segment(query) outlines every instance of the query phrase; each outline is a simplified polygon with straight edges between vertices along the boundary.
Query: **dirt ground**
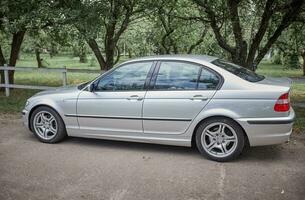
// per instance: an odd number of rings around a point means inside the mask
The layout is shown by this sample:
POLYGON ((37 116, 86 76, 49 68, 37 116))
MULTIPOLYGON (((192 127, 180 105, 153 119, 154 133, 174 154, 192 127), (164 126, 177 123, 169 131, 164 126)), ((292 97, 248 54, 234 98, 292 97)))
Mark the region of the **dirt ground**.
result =
POLYGON ((305 140, 304 135, 294 135, 289 143, 277 146, 260 147, 252 148, 235 161, 227 163, 219 163, 207 160, 199 155, 196 149, 179 147, 89 139, 70 138, 60 144, 44 144, 37 141, 23 125, 19 115, 0 115, 0 200, 35 199, 98 199, 121 200, 154 199, 187 199, 191 200, 214 199, 260 199, 298 199, 305 200, 305 140))

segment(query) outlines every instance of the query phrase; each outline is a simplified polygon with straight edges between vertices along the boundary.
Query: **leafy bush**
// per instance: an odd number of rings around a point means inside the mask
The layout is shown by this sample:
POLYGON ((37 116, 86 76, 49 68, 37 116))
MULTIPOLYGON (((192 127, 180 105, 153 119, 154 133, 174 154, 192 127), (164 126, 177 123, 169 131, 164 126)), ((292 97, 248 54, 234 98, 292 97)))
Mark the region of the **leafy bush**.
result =
POLYGON ((282 61, 282 55, 278 53, 277 53, 273 55, 272 59, 272 63, 274 64, 278 64, 279 65, 283 64, 282 61))
POLYGON ((284 55, 283 62, 284 66, 289 69, 299 69, 301 66, 299 59, 299 57, 297 53, 291 53, 289 54, 285 56, 284 55))

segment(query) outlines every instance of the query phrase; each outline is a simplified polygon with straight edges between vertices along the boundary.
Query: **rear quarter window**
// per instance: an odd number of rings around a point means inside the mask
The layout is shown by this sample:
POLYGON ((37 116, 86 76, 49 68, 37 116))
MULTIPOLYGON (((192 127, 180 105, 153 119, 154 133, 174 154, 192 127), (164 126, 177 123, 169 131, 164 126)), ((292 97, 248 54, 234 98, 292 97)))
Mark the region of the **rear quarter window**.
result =
POLYGON ((220 79, 215 73, 213 73, 210 71, 203 68, 202 69, 199 79, 198 84, 198 89, 201 90, 210 90, 217 89, 218 85, 219 85, 220 79))
POLYGON ((261 75, 256 74, 256 73, 241 66, 219 59, 216 60, 212 62, 212 63, 217 66, 247 81, 252 82, 257 82, 263 80, 265 77, 261 75))

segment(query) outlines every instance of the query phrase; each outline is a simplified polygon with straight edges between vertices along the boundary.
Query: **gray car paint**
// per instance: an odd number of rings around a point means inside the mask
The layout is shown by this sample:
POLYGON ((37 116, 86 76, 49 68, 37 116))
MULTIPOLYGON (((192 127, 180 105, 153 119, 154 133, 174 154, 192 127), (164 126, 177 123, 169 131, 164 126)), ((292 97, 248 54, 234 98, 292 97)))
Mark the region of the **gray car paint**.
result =
POLYGON ((245 131, 251 146, 265 145, 282 143, 288 140, 290 136, 295 115, 292 108, 287 112, 276 112, 272 109, 279 96, 290 90, 291 81, 287 79, 275 78, 267 78, 262 81, 255 83, 248 82, 213 64, 211 62, 217 58, 209 56, 179 55, 163 56, 147 57, 128 61, 122 64, 143 61, 160 61, 164 60, 185 61, 202 65, 218 73, 223 77, 224 81, 220 89, 213 91, 202 90, 186 91, 150 91, 102 92, 91 92, 87 90, 90 84, 81 91, 75 87, 59 88, 55 90, 41 92, 30 98, 23 112, 24 123, 28 126, 30 113, 36 107, 42 105, 50 106, 58 112, 65 123, 68 135, 70 136, 132 141, 187 146, 191 146, 192 136, 197 125, 203 120, 209 117, 220 116, 231 118, 240 124, 245 131), (248 124, 249 120, 280 121, 290 120, 292 123, 264 124, 248 124), (138 95, 142 100, 130 100, 131 95, 138 95), (201 100, 191 100, 196 95, 201 95, 205 98, 201 100), (76 116, 87 116, 85 118, 76 116))

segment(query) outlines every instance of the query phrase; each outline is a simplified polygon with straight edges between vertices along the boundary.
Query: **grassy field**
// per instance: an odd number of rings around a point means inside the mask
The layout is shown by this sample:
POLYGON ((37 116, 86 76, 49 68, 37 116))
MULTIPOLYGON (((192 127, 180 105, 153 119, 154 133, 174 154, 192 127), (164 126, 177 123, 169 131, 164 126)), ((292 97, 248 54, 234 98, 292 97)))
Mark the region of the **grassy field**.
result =
MULTIPOLYGON (((41 54, 41 58, 43 59, 43 64, 47 66, 45 67, 56 68, 61 68, 65 67, 70 68, 88 68, 93 69, 98 68, 98 64, 94 58, 90 56, 87 63, 80 63, 78 62, 78 58, 71 55, 59 55, 55 56, 52 58, 47 54, 41 54)), ((21 54, 16 66, 29 67, 36 67, 37 63, 35 59, 35 56, 31 54, 21 54)))
POLYGON ((272 63, 266 61, 262 61, 258 67, 256 72, 260 74, 262 74, 266 76, 281 77, 303 77, 305 78, 303 75, 303 72, 301 68, 299 69, 288 69, 285 67, 281 65, 272 64, 272 63))
MULTIPOLYGON (((27 72, 18 72, 15 73, 15 84, 55 86, 62 86, 62 73, 49 73, 27 72)), ((21 111, 27 98, 39 91, 31 90, 16 89, 11 91, 11 97, 5 97, 3 92, 0 92, 0 113, 17 113, 21 111)), ((61 68, 65 67, 70 68, 95 69, 99 69, 98 63, 96 61, 93 57, 88 57, 88 63, 79 63, 77 58, 67 55, 56 56, 51 59, 48 55, 44 54, 42 57, 48 68, 61 68)), ((266 76, 285 77, 302 77, 302 70, 288 70, 284 67, 280 65, 275 65, 268 62, 262 62, 259 66, 257 72, 266 76)), ((301 102, 305 103, 305 83, 293 83, 291 94, 291 99, 293 103, 297 102, 301 102)), ((68 84, 76 84, 94 79, 99 74, 92 74, 68 73, 68 84)), ((305 133, 305 108, 294 106, 297 114, 297 119, 295 125, 295 129, 305 133)), ((17 63, 17 66, 28 67, 36 67, 37 64, 33 55, 21 55, 21 56, 17 63)), ((127 60, 123 58, 120 62, 127 60)))
MULTIPOLYGON (((43 58, 44 62, 48 67, 53 68, 61 68, 65 67, 69 68, 90 69, 99 69, 99 66, 96 60, 92 55, 88 56, 88 63, 79 63, 77 57, 73 57, 70 55, 60 55, 56 56, 51 59, 48 54, 42 54, 41 57, 43 58)), ((282 77, 302 77, 303 72, 301 68, 299 69, 288 69, 281 65, 277 65, 267 61, 262 61, 257 70, 258 73, 263 74, 267 76, 282 77)), ((26 54, 22 54, 17 62, 17 66, 28 67, 36 67, 37 65, 34 55, 26 54)), ((128 60, 128 58, 121 56, 119 63, 128 60)))
MULTIPOLYGON (((41 58, 43 59, 43 63, 49 68, 64 68, 64 67, 68 68, 89 69, 99 69, 99 66, 97 61, 93 55, 92 55, 87 56, 88 63, 80 63, 78 57, 74 57, 71 55, 57 55, 52 58, 47 54, 41 54, 41 58)), ((22 54, 19 59, 16 66, 23 67, 37 67, 37 63, 34 55, 30 54, 22 54)), ((119 63, 126 61, 129 58, 122 56, 121 55, 119 63)))

